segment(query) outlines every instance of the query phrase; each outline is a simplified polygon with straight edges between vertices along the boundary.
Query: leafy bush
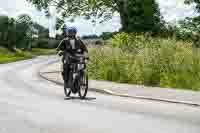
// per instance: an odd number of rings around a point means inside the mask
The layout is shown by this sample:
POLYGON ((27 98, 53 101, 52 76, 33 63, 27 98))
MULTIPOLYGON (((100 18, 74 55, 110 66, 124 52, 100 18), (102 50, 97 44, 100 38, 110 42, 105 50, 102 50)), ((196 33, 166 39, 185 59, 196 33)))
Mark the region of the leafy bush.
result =
POLYGON ((104 42, 100 40, 96 40, 98 41, 95 41, 95 45, 102 45, 103 43, 104 42))
POLYGON ((49 48, 48 41, 48 39, 41 39, 37 41, 37 47, 40 48, 49 48))
POLYGON ((95 35, 88 35, 82 36, 82 39, 98 39, 99 37, 98 36, 94 34, 95 35))
POLYGON ((100 36, 103 40, 107 40, 111 39, 111 38, 119 33, 120 32, 103 32, 100 36))
POLYGON ((50 39, 48 43, 50 49, 51 48, 55 48, 59 45, 60 41, 61 40, 51 39, 50 39))
POLYGON ((30 57, 31 58, 32 57, 31 53, 22 51, 18 49, 16 49, 16 53, 15 51, 14 56, 19 57, 30 57))
POLYGON ((59 40, 51 39, 40 39, 35 41, 34 40, 33 47, 34 48, 42 48, 47 49, 56 48, 58 46, 59 42, 59 40))

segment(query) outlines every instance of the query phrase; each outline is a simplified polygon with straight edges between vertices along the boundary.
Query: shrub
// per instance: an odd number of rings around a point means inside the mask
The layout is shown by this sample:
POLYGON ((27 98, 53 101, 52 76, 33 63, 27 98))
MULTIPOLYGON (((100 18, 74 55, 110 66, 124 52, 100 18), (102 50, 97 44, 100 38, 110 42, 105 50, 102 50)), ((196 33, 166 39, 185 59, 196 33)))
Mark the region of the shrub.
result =
POLYGON ((22 51, 18 49, 17 48, 14 54, 15 57, 27 57, 31 58, 32 57, 31 53, 22 51))
POLYGON ((43 48, 47 49, 56 48, 58 46, 59 42, 59 40, 53 39, 40 39, 33 42, 33 48, 43 48))
POLYGON ((49 43, 48 39, 41 39, 37 41, 37 47, 40 48, 49 48, 48 41, 49 43))

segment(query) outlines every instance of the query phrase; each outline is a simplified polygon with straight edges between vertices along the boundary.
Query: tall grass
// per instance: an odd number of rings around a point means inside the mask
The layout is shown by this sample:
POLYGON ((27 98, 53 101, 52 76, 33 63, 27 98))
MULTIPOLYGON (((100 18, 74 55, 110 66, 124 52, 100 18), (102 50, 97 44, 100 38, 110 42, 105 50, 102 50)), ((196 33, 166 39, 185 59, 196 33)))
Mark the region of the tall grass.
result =
POLYGON ((89 72, 90 78, 94 79, 103 80, 107 80, 122 83, 138 84, 143 85, 150 86, 167 87, 184 89, 199 90, 200 86, 200 50, 192 47, 192 42, 187 42, 177 41, 173 39, 164 39, 147 37, 144 35, 130 34, 122 33, 117 35, 110 41, 110 45, 99 47, 90 51, 91 60, 89 64, 89 72))

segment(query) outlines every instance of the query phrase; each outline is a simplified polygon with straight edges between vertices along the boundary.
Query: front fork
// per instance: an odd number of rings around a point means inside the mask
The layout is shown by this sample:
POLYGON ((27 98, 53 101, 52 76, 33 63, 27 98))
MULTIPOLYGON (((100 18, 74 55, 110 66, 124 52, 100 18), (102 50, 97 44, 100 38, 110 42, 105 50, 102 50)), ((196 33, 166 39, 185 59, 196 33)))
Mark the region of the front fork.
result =
POLYGON ((68 83, 73 93, 77 93, 79 90, 79 84, 78 81, 79 83, 78 78, 79 74, 78 73, 75 67, 74 69, 71 65, 70 68, 70 69, 68 77, 68 83))
POLYGON ((84 72, 81 71, 83 71, 82 68, 83 66, 79 64, 80 65, 74 66, 70 65, 69 68, 69 75, 66 77, 68 77, 67 82, 68 80, 68 84, 71 89, 73 93, 77 93, 78 92, 80 88, 80 84, 82 79, 80 79, 80 78, 84 72))

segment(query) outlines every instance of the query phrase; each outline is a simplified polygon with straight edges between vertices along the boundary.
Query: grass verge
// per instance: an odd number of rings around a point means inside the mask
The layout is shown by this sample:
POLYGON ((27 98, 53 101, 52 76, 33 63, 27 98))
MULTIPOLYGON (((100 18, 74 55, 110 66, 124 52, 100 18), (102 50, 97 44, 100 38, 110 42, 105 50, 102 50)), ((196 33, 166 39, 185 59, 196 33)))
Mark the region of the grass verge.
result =
POLYGON ((56 50, 54 49, 44 49, 38 48, 34 48, 31 50, 31 54, 38 56, 43 55, 51 55, 56 54, 56 50))
POLYGON ((36 56, 45 55, 50 55, 55 54, 55 50, 53 49, 43 49, 35 48, 31 50, 33 51, 29 52, 23 52, 19 50, 15 51, 17 52, 12 52, 8 50, 5 48, 0 47, 0 64, 8 63, 22 60, 30 59, 36 56))

